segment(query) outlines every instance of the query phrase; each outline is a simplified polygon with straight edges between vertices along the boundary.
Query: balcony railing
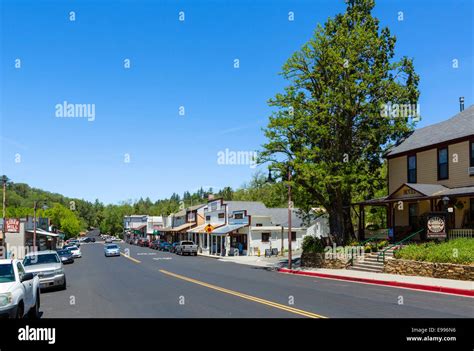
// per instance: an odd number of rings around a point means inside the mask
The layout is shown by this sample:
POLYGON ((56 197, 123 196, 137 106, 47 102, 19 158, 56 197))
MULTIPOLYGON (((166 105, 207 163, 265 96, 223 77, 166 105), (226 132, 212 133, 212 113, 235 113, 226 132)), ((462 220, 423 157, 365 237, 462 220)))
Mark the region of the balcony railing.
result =
POLYGON ((466 238, 474 238, 474 229, 450 229, 448 233, 448 237, 449 239, 466 238))

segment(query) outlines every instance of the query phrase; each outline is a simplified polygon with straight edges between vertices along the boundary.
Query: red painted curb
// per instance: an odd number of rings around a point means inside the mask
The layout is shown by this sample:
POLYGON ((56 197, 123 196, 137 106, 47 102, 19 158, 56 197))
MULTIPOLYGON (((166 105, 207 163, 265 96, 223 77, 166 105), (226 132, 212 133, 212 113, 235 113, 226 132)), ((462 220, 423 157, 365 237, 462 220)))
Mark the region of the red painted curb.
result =
POLYGON ((285 273, 325 278, 329 278, 333 279, 366 283, 378 285, 392 286, 396 287, 409 288, 418 290, 422 290, 436 292, 440 292, 444 293, 457 295, 474 297, 474 290, 460 289, 456 288, 452 288, 440 286, 435 286, 419 284, 401 282, 393 281, 387 281, 374 279, 353 277, 343 276, 328 274, 312 272, 307 272, 296 270, 291 270, 284 268, 280 268, 277 272, 285 273))

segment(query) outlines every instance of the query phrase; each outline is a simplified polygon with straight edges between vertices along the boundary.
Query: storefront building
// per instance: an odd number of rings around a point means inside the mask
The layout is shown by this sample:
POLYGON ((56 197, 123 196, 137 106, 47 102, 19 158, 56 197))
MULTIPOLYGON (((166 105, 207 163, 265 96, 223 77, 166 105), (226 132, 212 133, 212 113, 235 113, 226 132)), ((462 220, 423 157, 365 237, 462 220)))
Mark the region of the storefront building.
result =
POLYGON ((387 221, 386 231, 392 241, 398 241, 419 231, 412 239, 423 240, 435 237, 439 238, 474 237, 474 105, 445 121, 416 130, 407 138, 387 152, 388 174, 388 196, 380 199, 373 199, 359 203, 359 239, 370 237, 371 233, 365 230, 365 213, 368 208, 375 206, 385 208, 387 221))
POLYGON ((203 215, 201 209, 205 206, 201 204, 182 209, 178 212, 167 217, 166 222, 166 226, 156 231, 159 235, 160 239, 166 241, 170 243, 178 242, 184 240, 189 240, 189 229, 196 227, 199 223, 203 223, 203 215))
MULTIPOLYGON (((4 255, 10 258, 11 257, 23 259, 27 253, 33 251, 33 240, 35 232, 32 217, 28 218, 20 218, 22 219, 12 218, 6 219, 5 231, 5 241, 4 239, 5 250, 4 255)), ((38 251, 49 250, 54 250, 58 247, 58 243, 60 240, 60 234, 47 231, 41 228, 38 221, 36 231, 36 248, 38 251)))
MULTIPOLYGON (((204 223, 188 231, 189 238, 197 243, 199 252, 203 254, 223 256, 250 255, 263 255, 266 249, 277 249, 280 253, 288 248, 288 208, 267 208, 262 202, 242 201, 225 201, 221 199, 216 199, 208 202, 204 209, 204 223), (208 227, 212 229, 207 231, 208 227)), ((292 249, 297 250, 301 248, 302 241, 307 232, 307 228, 303 226, 294 209, 292 215, 292 249)))

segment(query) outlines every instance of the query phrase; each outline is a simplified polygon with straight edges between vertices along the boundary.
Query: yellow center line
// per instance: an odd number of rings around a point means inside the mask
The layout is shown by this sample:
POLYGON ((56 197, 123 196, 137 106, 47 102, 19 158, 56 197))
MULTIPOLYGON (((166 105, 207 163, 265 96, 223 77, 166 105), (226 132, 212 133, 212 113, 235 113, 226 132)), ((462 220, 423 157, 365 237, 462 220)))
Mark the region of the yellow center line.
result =
POLYGON ((183 280, 209 288, 218 291, 235 296, 248 300, 269 306, 292 313, 300 315, 311 318, 329 318, 324 316, 320 315, 307 311, 302 310, 281 304, 249 295, 223 288, 200 281, 180 275, 166 271, 167 270, 160 270, 161 273, 183 280))
POLYGON ((129 255, 125 254, 121 252, 119 253, 126 258, 127 258, 136 263, 140 263, 142 262, 134 258, 129 255))

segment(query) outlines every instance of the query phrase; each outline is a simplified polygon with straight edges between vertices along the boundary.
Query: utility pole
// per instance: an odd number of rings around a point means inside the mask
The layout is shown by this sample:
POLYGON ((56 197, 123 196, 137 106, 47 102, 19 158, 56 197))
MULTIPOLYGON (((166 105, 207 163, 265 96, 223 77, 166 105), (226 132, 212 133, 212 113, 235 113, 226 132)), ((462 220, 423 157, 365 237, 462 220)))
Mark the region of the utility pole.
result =
POLYGON ((36 228, 37 230, 36 221, 36 216, 37 202, 35 199, 34 204, 34 211, 33 228, 33 252, 35 252, 37 251, 36 242, 36 228))
POLYGON ((292 270, 292 212, 293 204, 291 198, 292 193, 291 192, 291 171, 289 166, 288 169, 288 220, 288 269, 292 270))
MULTIPOLYGON (((5 231, 6 217, 6 188, 7 178, 4 174, 2 177, 3 189, 3 200, 2 205, 3 203, 2 212, 2 238, 4 245, 6 242, 5 237, 6 229, 5 231)), ((5 244, 5 248, 6 250, 6 246, 5 244)))

